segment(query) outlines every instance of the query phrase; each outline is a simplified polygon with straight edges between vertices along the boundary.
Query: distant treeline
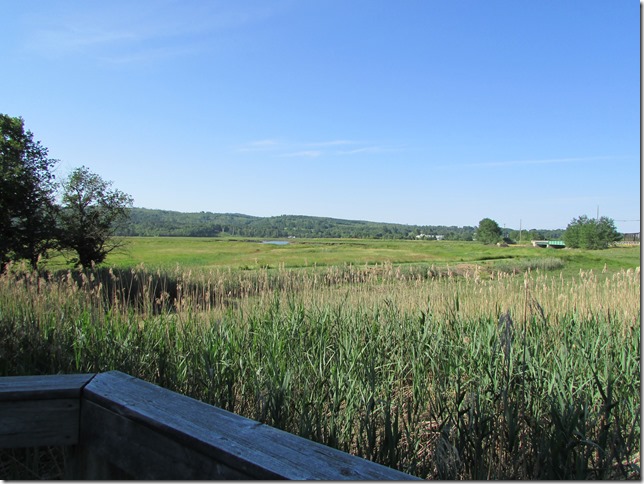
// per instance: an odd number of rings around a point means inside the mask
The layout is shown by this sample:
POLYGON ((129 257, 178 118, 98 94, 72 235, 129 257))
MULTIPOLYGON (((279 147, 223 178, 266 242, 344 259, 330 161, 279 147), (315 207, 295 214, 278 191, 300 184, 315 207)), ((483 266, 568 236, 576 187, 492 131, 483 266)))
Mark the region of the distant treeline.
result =
MULTIPOLYGON (((268 217, 258 217, 240 214, 228 214, 204 212, 193 213, 137 208, 131 208, 129 221, 122 226, 117 235, 130 236, 166 236, 211 237, 223 235, 251 237, 283 238, 287 237, 310 238, 356 238, 379 239, 414 239, 420 237, 429 239, 440 236, 445 240, 462 240, 467 241, 475 239, 476 227, 470 226, 426 226, 347 220, 323 217, 288 215, 268 217)), ((521 235, 522 240, 559 238, 564 230, 524 230, 521 235)), ((507 230, 507 237, 519 241, 519 231, 507 230)))

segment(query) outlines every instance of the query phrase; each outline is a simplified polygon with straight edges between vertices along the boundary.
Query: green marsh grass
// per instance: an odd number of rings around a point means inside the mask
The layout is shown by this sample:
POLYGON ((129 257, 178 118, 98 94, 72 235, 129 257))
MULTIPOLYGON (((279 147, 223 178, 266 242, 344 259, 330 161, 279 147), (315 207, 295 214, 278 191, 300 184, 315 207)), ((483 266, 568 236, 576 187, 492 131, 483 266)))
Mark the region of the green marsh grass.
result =
MULTIPOLYGON (((485 267, 498 263, 545 258, 560 258, 564 264, 563 271, 566 276, 574 275, 579 269, 601 271, 606 266, 609 273, 639 265, 640 255, 639 247, 617 247, 599 251, 589 251, 578 249, 541 249, 530 246, 514 245, 508 247, 486 246, 475 242, 443 241, 344 239, 291 239, 286 246, 261 244, 261 239, 164 237, 123 237, 124 247, 108 256, 107 265, 114 268, 128 269, 143 263, 149 268, 171 271, 178 265, 184 269, 194 268, 201 269, 223 268, 253 270, 265 268, 306 268, 345 265, 359 266, 387 262, 397 265, 412 265, 425 264, 439 266, 462 264, 473 264, 485 267)), ((47 261, 45 267, 52 271, 69 268, 65 258, 59 255, 47 261)))
POLYGON ((221 267, 199 269, 192 267, 148 270, 145 266, 38 274, 16 266, 0 277, 0 371, 2 375, 89 372, 116 369, 282 429, 422 477, 470 479, 574 479, 639 477, 640 429, 640 268, 612 271, 580 270, 572 275, 530 268, 522 273, 493 270, 474 264, 453 266, 365 264, 294 270, 279 265, 273 269, 244 270, 221 267))

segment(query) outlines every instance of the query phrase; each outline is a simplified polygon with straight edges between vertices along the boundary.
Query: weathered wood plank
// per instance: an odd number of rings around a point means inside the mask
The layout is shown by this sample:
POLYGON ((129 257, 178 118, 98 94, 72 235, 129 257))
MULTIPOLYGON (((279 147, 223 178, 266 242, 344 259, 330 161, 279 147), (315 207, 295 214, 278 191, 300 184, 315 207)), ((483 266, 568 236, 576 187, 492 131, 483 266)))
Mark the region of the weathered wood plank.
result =
POLYGON ((40 375, 0 377, 0 401, 25 400, 53 399, 68 398, 80 398, 82 388, 93 378, 95 374, 62 374, 60 375, 40 375))
POLYGON ((117 467, 107 459, 98 454, 91 452, 88 448, 78 445, 69 448, 70 453, 67 458, 65 464, 63 480, 134 480, 134 478, 117 467))
POLYGON ((134 420, 123 417, 91 401, 85 401, 82 408, 80 446, 85 455, 78 459, 84 466, 75 470, 76 474, 83 479, 139 479, 162 480, 196 480, 247 479, 251 477, 226 466, 214 459, 134 420))
POLYGON ((49 375, 0 377, 0 447, 9 448, 55 445, 75 445, 78 441, 80 413, 80 397, 82 389, 94 376, 94 374, 74 374, 70 375, 49 375))
MULTIPOLYGON (((123 425, 135 425, 152 431, 151 437, 160 434, 182 447, 193 450, 227 467, 255 479, 388 480, 417 479, 412 476, 366 460, 296 436, 175 393, 119 372, 110 372, 97 375, 85 388, 82 401, 91 402, 124 419, 123 425)), ((109 437, 104 431, 91 436, 90 442, 109 437)), ((181 459, 181 452, 176 450, 176 458, 181 459)))
POLYGON ((22 401, 0 401, 0 448, 10 448, 67 445, 73 445, 78 442, 79 432, 80 398, 70 399, 22 401))

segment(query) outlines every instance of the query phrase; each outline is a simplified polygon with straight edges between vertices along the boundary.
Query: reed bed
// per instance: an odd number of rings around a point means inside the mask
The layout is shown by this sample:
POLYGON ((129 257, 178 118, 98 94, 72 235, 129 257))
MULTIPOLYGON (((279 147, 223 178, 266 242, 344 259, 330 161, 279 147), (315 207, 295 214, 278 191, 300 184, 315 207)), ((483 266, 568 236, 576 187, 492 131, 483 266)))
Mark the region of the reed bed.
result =
POLYGON ((0 371, 2 375, 119 370, 282 429, 425 478, 476 479, 534 479, 639 478, 640 428, 640 268, 607 275, 581 271, 574 279, 530 268, 522 274, 483 271, 480 267, 379 266, 340 266, 309 270, 267 270, 153 271, 141 266, 124 272, 111 269, 39 274, 15 267, 0 277, 0 371))

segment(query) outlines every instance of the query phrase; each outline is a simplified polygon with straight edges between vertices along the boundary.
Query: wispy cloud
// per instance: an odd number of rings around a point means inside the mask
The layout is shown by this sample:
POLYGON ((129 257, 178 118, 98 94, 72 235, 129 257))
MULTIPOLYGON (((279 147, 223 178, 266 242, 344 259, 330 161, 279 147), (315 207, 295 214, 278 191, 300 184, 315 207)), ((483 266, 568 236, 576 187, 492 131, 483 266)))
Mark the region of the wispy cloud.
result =
POLYGON ((356 141, 346 140, 332 140, 328 141, 316 142, 306 143, 307 146, 316 147, 327 147, 347 145, 354 145, 360 143, 356 141))
POLYGON ((126 53, 122 52, 111 54, 97 56, 97 60, 104 65, 108 65, 115 66, 133 64, 140 64, 146 62, 152 62, 160 60, 167 60, 173 58, 185 57, 187 55, 195 55, 199 50, 193 46, 161 46, 156 48, 148 48, 126 53))
POLYGON ((376 154, 394 150, 393 148, 389 148, 378 145, 373 145, 363 142, 345 139, 335 139, 326 141, 304 142, 287 142, 270 139, 249 142, 243 146, 239 147, 236 151, 241 153, 250 152, 264 152, 268 155, 276 157, 313 157, 328 156, 326 157, 348 156, 362 154, 376 154), (340 147, 344 147, 344 149, 337 149, 340 147))
POLYGON ((277 156, 282 157, 303 157, 312 158, 322 156, 323 152, 319 150, 302 150, 304 151, 300 151, 288 153, 283 153, 277 156))
POLYGON ((379 146, 369 146, 348 150, 338 151, 337 154, 344 155, 349 155, 367 153, 380 153, 386 150, 379 146))
POLYGON ((55 16, 35 12, 25 19, 25 48, 46 57, 56 59, 81 55, 102 62, 117 64, 131 63, 193 54, 215 45, 231 31, 269 17, 281 8, 279 4, 244 6, 233 4, 206 2, 192 5, 187 9, 182 2, 157 0, 153 2, 92 2, 76 5, 68 10, 57 12, 55 16))
POLYGON ((249 146, 257 148, 261 148, 272 147, 278 146, 280 143, 279 141, 272 139, 264 139, 262 140, 254 141, 249 143, 249 146))
POLYGON ((140 39, 135 33, 117 29, 105 29, 95 26, 78 25, 74 23, 71 24, 47 27, 35 30, 27 43, 28 48, 39 52, 48 57, 53 58, 80 53, 92 49, 99 49, 109 45, 115 46, 135 42, 140 39))
POLYGON ((261 139, 263 140, 252 141, 240 147, 236 148, 236 151, 241 153, 252 152, 261 152, 274 151, 281 148, 283 149, 284 145, 280 141, 272 139, 261 139))
POLYGON ((474 167, 504 167, 530 165, 549 164, 583 163, 599 161, 611 161, 620 159, 624 157, 606 156, 599 156, 595 157, 583 157, 561 158, 536 159, 530 160, 516 160, 504 161, 482 162, 475 162, 462 164, 458 164, 458 166, 474 167))

